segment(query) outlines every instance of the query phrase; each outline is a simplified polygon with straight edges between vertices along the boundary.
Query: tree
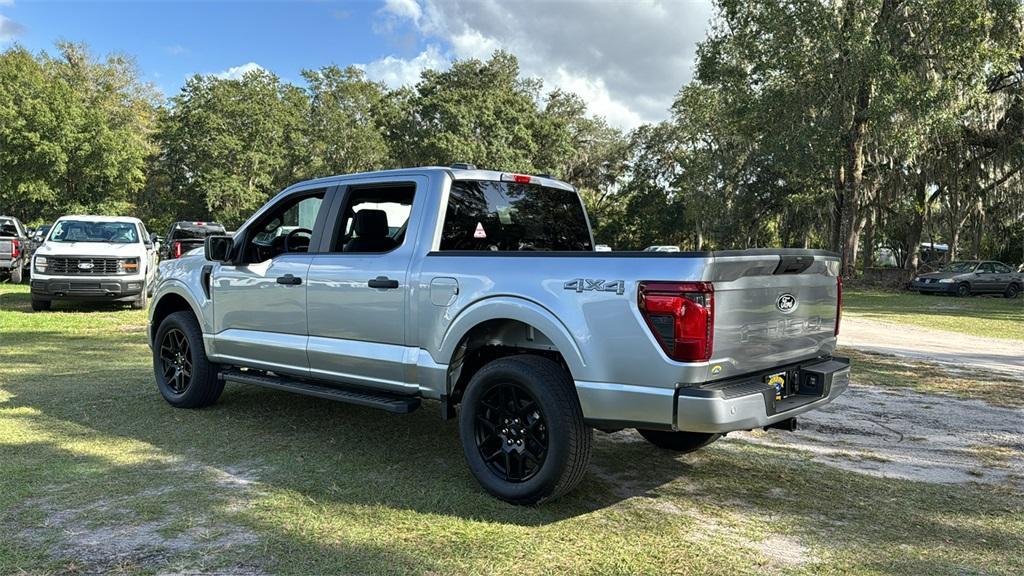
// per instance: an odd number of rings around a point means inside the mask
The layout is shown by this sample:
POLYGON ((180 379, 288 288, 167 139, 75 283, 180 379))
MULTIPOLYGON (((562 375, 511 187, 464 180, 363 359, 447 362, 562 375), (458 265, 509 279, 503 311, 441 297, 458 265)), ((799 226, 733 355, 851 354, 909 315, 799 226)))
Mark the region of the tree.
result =
POLYGON ((157 99, 152 87, 142 82, 133 60, 114 54, 102 61, 96 60, 83 45, 60 43, 57 58, 42 52, 35 56, 18 45, 0 54, 0 202, 27 221, 49 218, 68 212, 122 213, 130 210, 145 181, 145 160, 155 150, 152 140, 157 99))
POLYGON ((218 220, 229 226, 237 226, 276 192, 302 178, 307 171, 308 133, 305 128, 308 100, 299 88, 282 82, 273 74, 260 70, 247 72, 241 79, 222 79, 211 76, 195 76, 187 81, 180 94, 172 99, 172 107, 161 123, 160 133, 162 170, 168 183, 167 195, 176 218, 205 218, 218 220))

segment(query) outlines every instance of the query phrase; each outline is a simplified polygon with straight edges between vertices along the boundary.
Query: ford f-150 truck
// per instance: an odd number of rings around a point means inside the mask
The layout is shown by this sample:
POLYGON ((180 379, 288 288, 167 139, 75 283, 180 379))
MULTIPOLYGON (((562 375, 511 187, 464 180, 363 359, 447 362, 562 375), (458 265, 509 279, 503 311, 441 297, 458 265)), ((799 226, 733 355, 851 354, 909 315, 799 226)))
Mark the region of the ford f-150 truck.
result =
POLYGON ((155 280, 156 258, 154 245, 143 223, 136 218, 83 215, 61 217, 54 224, 43 242, 34 252, 31 286, 31 304, 34 311, 50 310, 53 300, 129 302, 134 309, 145 309, 155 280))
POLYGON ((251 384, 402 413, 418 408, 424 398, 438 402, 442 418, 457 418, 466 461, 483 488, 510 503, 533 504, 563 495, 582 479, 590 454, 593 430, 635 428, 654 445, 677 451, 693 451, 732 431, 768 427, 791 428, 797 415, 830 402, 848 387, 849 361, 833 356, 839 326, 841 285, 838 259, 832 253, 810 250, 758 250, 696 253, 596 252, 586 212, 576 189, 556 179, 462 167, 409 169, 333 177, 296 184, 275 196, 230 237, 207 237, 205 249, 161 264, 148 328, 156 381, 164 400, 177 407, 200 407, 216 402, 227 382, 251 384))

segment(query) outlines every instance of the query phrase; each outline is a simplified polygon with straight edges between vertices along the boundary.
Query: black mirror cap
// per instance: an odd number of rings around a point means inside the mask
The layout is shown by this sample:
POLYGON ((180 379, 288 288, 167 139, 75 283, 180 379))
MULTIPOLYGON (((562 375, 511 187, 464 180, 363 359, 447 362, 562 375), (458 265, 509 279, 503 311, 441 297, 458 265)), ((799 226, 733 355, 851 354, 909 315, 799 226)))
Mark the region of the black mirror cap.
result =
POLYGON ((204 242, 204 249, 205 257, 208 261, 219 262, 228 262, 231 260, 233 245, 233 239, 229 236, 221 235, 207 236, 204 242))

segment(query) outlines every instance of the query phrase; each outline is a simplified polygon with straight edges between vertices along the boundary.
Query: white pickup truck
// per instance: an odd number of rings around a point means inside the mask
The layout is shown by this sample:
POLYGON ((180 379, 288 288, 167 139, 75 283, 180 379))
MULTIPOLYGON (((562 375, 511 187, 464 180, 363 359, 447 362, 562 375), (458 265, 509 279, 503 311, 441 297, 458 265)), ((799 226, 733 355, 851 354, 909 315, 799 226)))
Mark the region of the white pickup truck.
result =
POLYGON ((129 302, 134 309, 145 309, 153 289, 157 262, 155 247, 143 223, 135 217, 80 216, 65 216, 57 220, 33 256, 31 288, 31 308, 36 311, 49 310, 53 300, 129 302))
POLYGON ((832 253, 809 250, 761 250, 714 252, 597 252, 581 198, 569 184, 545 177, 461 168, 424 168, 349 175, 304 182, 288 188, 255 213, 233 236, 208 236, 205 249, 163 263, 148 325, 156 382, 163 397, 175 407, 194 408, 215 403, 227 381, 262 386, 401 413, 418 408, 423 398, 438 402, 443 418, 458 417, 466 462, 481 484, 500 499, 532 505, 567 492, 584 477, 593 431, 635 428, 654 445, 677 451, 697 450, 730 431, 767 427, 792 428, 795 416, 831 401, 848 386, 849 361, 833 357, 840 312, 839 259, 832 253))

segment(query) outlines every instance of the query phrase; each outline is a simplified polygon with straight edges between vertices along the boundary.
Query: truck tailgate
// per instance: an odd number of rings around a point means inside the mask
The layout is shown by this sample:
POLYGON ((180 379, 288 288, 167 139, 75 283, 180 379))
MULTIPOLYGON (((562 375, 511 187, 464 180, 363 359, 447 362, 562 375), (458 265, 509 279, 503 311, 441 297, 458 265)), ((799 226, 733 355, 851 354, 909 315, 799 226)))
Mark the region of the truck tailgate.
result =
POLYGON ((834 349, 835 343, 840 287, 838 276, 839 260, 835 256, 807 251, 766 250, 741 253, 717 253, 705 276, 714 286, 715 311, 711 379, 720 379, 764 370, 828 353, 834 349))
POLYGON ((12 243, 11 239, 6 239, 0 238, 0 260, 7 261, 11 259, 12 255, 12 243))

